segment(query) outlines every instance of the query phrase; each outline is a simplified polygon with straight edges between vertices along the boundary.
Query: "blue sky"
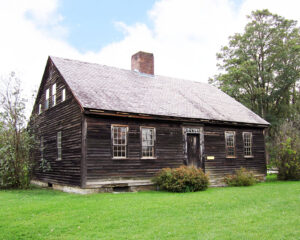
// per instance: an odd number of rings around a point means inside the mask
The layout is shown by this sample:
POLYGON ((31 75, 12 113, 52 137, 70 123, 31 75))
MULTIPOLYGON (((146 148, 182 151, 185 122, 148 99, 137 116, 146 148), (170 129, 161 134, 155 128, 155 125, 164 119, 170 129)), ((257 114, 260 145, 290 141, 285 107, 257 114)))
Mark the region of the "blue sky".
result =
POLYGON ((62 24, 69 29, 69 34, 67 38, 68 42, 82 52, 89 51, 98 51, 107 44, 121 40, 123 36, 123 32, 115 26, 115 22, 123 22, 129 25, 131 25, 137 22, 142 22, 150 26, 152 26, 147 13, 152 7, 155 2, 154 0, 90 0, 86 1, 78 0, 64 0, 59 3, 59 11, 64 17, 62 24))

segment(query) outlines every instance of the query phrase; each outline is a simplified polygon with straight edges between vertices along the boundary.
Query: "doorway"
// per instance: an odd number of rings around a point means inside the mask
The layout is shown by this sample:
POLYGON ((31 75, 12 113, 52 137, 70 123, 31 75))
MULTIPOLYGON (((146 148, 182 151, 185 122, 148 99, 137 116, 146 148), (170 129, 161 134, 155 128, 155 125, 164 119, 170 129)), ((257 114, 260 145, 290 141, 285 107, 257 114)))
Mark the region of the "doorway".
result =
POLYGON ((200 135, 198 134, 187 134, 187 165, 190 166, 198 167, 202 167, 202 165, 200 161, 200 135))

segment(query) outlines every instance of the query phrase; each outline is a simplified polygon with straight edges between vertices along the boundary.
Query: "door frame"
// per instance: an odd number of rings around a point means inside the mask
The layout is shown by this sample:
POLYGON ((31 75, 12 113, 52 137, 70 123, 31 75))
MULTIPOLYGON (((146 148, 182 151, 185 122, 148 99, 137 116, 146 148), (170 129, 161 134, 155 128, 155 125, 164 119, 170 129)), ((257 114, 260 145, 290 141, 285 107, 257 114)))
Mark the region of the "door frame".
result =
POLYGON ((200 164, 203 166, 198 166, 198 168, 202 168, 204 172, 205 170, 205 158, 203 157, 204 151, 204 135, 203 126, 195 125, 187 125, 182 127, 183 135, 183 147, 185 159, 184 160, 187 164, 188 156, 187 138, 187 134, 199 134, 199 156, 200 164))

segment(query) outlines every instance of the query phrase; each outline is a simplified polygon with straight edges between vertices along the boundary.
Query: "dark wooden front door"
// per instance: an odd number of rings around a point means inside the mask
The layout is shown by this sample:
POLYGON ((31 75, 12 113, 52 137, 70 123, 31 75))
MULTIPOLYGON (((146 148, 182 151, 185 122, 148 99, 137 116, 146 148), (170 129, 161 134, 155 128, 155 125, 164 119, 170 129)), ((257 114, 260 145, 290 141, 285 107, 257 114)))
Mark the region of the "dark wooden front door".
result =
POLYGON ((190 166, 194 166, 196 167, 201 166, 200 161, 200 149, 199 138, 199 134, 187 134, 187 152, 188 158, 187 165, 190 166))

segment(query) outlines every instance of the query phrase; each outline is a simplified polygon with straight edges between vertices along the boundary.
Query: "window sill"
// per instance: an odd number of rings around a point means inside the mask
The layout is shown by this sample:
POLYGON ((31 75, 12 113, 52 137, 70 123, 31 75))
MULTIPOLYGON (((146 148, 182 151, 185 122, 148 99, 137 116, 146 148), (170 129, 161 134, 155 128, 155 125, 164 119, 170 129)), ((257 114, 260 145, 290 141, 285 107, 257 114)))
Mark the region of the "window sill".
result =
POLYGON ((254 158, 254 156, 244 156, 244 158, 254 158))
POLYGON ((140 159, 147 159, 145 160, 150 159, 158 159, 155 157, 143 157, 140 159))
POLYGON ((226 156, 226 159, 236 159, 236 157, 234 156, 226 156))
POLYGON ((116 160, 121 159, 127 159, 127 157, 114 157, 111 159, 118 159, 116 160))

